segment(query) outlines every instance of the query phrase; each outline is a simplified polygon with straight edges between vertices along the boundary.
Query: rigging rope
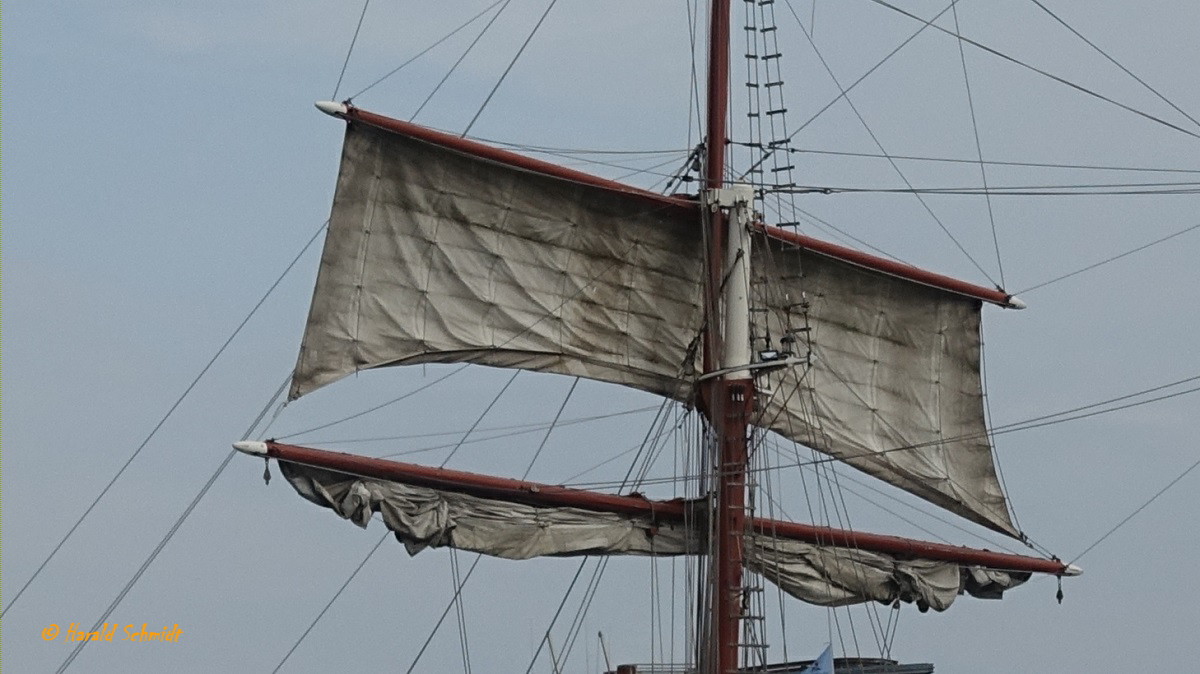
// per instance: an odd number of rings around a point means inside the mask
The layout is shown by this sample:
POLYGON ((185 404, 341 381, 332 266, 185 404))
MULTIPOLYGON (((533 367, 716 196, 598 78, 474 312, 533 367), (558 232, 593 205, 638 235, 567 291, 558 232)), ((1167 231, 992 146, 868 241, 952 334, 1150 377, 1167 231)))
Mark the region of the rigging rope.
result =
MULTIPOLYGON (((121 590, 89 631, 96 632, 105 624, 111 614, 136 584, 191 514, 238 452, 232 448, 224 459, 163 537, 130 579, 121 590)), ((270 409, 284 393, 291 379, 290 371, 273 395, 241 437, 249 437, 264 418, 270 409)), ((79 642, 56 671, 56 674, 62 674, 74 661, 89 641, 85 640, 79 642)), ((274 417, 261 432, 265 435, 274 417)))
POLYGON ((1166 97, 1141 78, 1128 69, 1066 22, 1038 0, 1031 1, 1076 36, 1160 99, 1196 125, 1200 127, 1200 122, 1166 97))
POLYGON ((371 0, 364 0, 364 4, 358 21, 334 90, 331 100, 336 101, 338 93, 348 66, 348 64, 357 41, 370 1, 371 0))
MULTIPOLYGON (((411 664, 407 671, 411 672, 440 628, 451 607, 455 608, 459 630, 464 668, 469 674, 470 668, 468 647, 466 638, 465 617, 462 607, 461 592, 482 557, 479 553, 466 574, 460 577, 456 555, 456 550, 452 548, 451 553, 452 575, 456 590, 450 602, 411 664)), ((520 373, 518 368, 478 417, 439 467, 444 467, 457 450, 482 421, 520 373)), ((337 599, 336 594, 330 603, 337 599)))
MULTIPOLYGON (((836 96, 822 107, 787 137, 789 141, 793 139, 825 112, 842 99, 865 79, 890 60, 893 56, 910 43, 927 28, 928 24, 923 26, 912 34, 866 71, 836 96)), ((960 0, 951 0, 953 1, 932 18, 931 22, 937 20, 954 6, 960 0)), ((746 173, 755 168, 770 155, 782 148, 772 148, 756 164, 752 164, 746 173)), ((799 18, 788 0, 788 7, 799 24, 799 18)), ((800 28, 804 30, 802 23, 800 28)))
POLYGON ((497 0, 469 19, 422 50, 418 53, 356 93, 346 99, 348 101, 358 97, 389 78, 473 23, 498 5, 508 0, 497 0))
POLYGON ((286 439, 331 427, 363 416, 379 410, 406 399, 439 383, 465 370, 470 365, 464 364, 459 367, 440 377, 409 392, 368 409, 321 425, 281 436, 277 439, 286 439))
POLYGON ((151 441, 248 323, 294 267, 328 224, 326 220, 291 261, 194 378, 115 474, 41 563, 0 614, 0 618, 19 600, 22 595, 118 480, 134 460, 151 441))
POLYGON ((462 583, 459 569, 457 548, 451 547, 450 551, 451 571, 452 582, 456 589, 453 602, 455 606, 464 674, 471 674, 471 668, 469 650, 469 643, 465 616, 464 601, 461 592, 462 583))
POLYGON ((573 380, 571 386, 563 400, 554 418, 547 429, 545 434, 534 455, 521 478, 522 481, 526 479, 543 450, 558 422, 581 378, 577 375, 573 380))
POLYGON ((511 0, 505 0, 504 5, 495 13, 454 64, 450 68, 409 119, 410 122, 415 119, 441 88, 453 73, 488 31, 503 12, 510 5, 511 0))
MULTIPOLYGON (((540 655, 543 646, 549 643, 550 635, 553 628, 566 604, 569 597, 590 557, 585 556, 581 561, 562 599, 551 620, 549 625, 530 662, 525 674, 531 674, 535 663, 540 655)), ((557 662, 552 655, 552 660, 555 660, 555 665, 557 668, 557 662)))
POLYGON ((272 674, 276 674, 295 651, 333 604, 341 595, 387 538, 391 532, 386 530, 384 535, 379 539, 350 575, 312 621, 272 671, 272 674))
POLYGON ((449 461, 482 421, 507 390, 522 370, 517 369, 491 401, 472 425, 455 445, 438 467, 443 469, 449 461))
MULTIPOLYGON (((581 562, 572 581, 567 590, 561 603, 545 633, 543 639, 539 644, 530 664, 530 671, 540 654, 543 647, 549 643, 550 633, 560 614, 582 571, 590 556, 585 556, 581 562)), ((441 618, 435 625, 431 633, 415 658, 407 671, 411 672, 440 627, 451 606, 457 601, 463 587, 482 555, 480 554, 476 558, 471 568, 463 579, 456 592, 455 596, 448 605, 441 618)), ((569 656, 575 640, 572 636, 573 630, 575 638, 579 635, 576 629, 576 623, 574 620, 568 632, 567 646, 559 658, 555 659, 554 664, 556 668, 564 664, 569 656)), ((597 568, 594 572, 592 578, 584 595, 585 597, 584 603, 581 603, 581 612, 586 613, 585 605, 590 605, 590 597, 588 593, 590 589, 594 596, 593 583, 597 582, 597 573, 602 575, 603 571, 603 567, 607 564, 607 558, 597 563, 597 568)), ((528 465, 525 474, 527 476, 537 458, 536 453, 528 465)), ((565 407, 566 403, 570 396, 570 392, 560 408, 558 413, 560 416, 565 407)), ((621 484, 622 488, 627 482, 629 478, 628 474, 621 484)), ((572 393, 579 378, 577 377, 571 388, 572 393)), ((486 409, 480 419, 481 421, 488 411, 486 409)), ((644 440, 640 448, 644 448, 646 440, 644 440)), ((664 407, 669 401, 664 400, 664 407)), ((631 465, 630 472, 634 469, 631 465)), ((549 438, 549 430, 546 437, 549 438)), ((581 615, 577 613, 577 619, 581 615)), ((552 425, 550 431, 555 427, 552 425)), ((580 622, 580 629, 582 625, 580 622)), ((487 408, 490 409, 491 405, 487 408)))
POLYGON ((483 555, 478 553, 475 559, 460 583, 457 588, 454 595, 451 600, 446 606, 431 632, 422 645, 410 666, 406 671, 406 674, 411 674, 422 656, 440 628, 449 612, 455 605, 459 596, 483 555))
POLYGON ((971 196, 986 195, 1017 196, 1112 196, 1190 194, 1200 193, 1200 182, 1194 181, 1178 182, 1116 183, 1071 184, 1063 185, 1022 185, 984 188, 974 187, 937 187, 917 188, 910 185, 906 188, 855 187, 810 185, 784 185, 768 186, 762 191, 773 192, 836 194, 848 193, 923 194, 971 196))
MULTIPOLYGON (((605 557, 598 561, 587 587, 584 591, 584 597, 568 629, 565 641, 565 647, 560 656, 554 663, 555 667, 564 666, 583 627, 583 619, 590 607, 591 602, 609 558, 605 557)), ((634 450, 639 450, 618 488, 623 490, 628 483, 647 445, 657 444, 664 439, 663 428, 666 419, 665 410, 671 401, 665 398, 659 407, 659 411, 647 434, 639 445, 613 457, 600 464, 607 463, 634 450), (654 433, 657 426, 658 432, 654 433)), ((549 643, 551 632, 558 618, 590 556, 585 556, 575 574, 544 634, 543 638, 533 656, 526 674, 531 671, 541 652, 543 645, 549 643)), ((649 468, 643 461, 643 472, 649 468)), ((633 483, 640 485, 640 478, 633 483)), ((583 472, 589 472, 593 469, 588 469, 583 472)))
POLYGON ((542 25, 551 10, 557 2, 557 0, 551 0, 536 24, 508 65, 463 132, 462 137, 466 136, 484 110, 490 102, 497 91, 529 44, 536 33, 542 25))
MULTIPOLYGON (((988 186, 987 173, 983 155, 977 118, 968 72, 963 43, 960 38, 957 43, 962 69, 977 153, 989 219, 995 250, 1001 287, 1006 287, 1005 279, 993 207, 988 186)), ((952 11, 956 33, 961 34, 957 7, 953 6, 952 11)))
MULTIPOLYGON (((307 441, 316 444, 345 444, 388 441, 460 435, 466 431, 464 430, 419 433, 390 436, 382 436, 365 438, 313 440, 307 441)), ((659 404, 609 413, 571 418, 558 422, 558 426, 569 426, 588 422, 644 413, 659 409, 659 404)), ((550 427, 550 422, 531 423, 488 427, 475 429, 479 432, 489 432, 519 430, 534 432, 550 427)))
POLYGON ((1098 539, 1073 558, 1070 563, 1076 562, 1106 540, 1114 533, 1155 501, 1200 465, 1200 459, 1198 459, 1145 502, 1114 526, 1098 539))
MULTIPOLYGON (((893 169, 917 199, 921 205, 953 243, 967 258, 989 281, 996 285, 995 281, 992 277, 966 249, 914 188, 912 184, 894 159, 888 156, 888 160, 893 169)), ((816 56, 831 79, 840 91, 846 91, 819 49, 808 30, 803 25, 789 0, 787 6, 801 29, 816 56)), ((888 155, 888 152, 849 96, 842 96, 882 154, 888 155)))
MULTIPOLYGON (((1033 429, 1106 414, 1199 392, 1199 386, 1121 405, 1079 414, 1074 413, 1088 410, 1200 380, 1200 374, 1090 404, 1005 424, 994 428, 991 432, 997 435, 1033 429)), ((902 451, 908 451, 952 441, 975 439, 987 435, 982 433, 942 438, 938 440, 875 451, 871 455, 879 455, 902 451)), ((809 461, 799 461, 795 463, 776 465, 773 470, 841 461, 833 457, 822 457, 809 461)), ((578 488, 592 488, 619 487, 620 483, 595 481, 591 482, 566 482, 561 485, 578 488)), ((679 479, 674 476, 666 478, 646 478, 640 481, 642 485, 667 483, 679 479)), ((698 475, 681 476, 688 479, 699 479, 698 475)), ((750 472, 759 472, 752 468, 750 472)))
POLYGON ((1150 242, 1073 271, 1021 290, 1018 294, 1023 294, 1050 285, 1115 261, 1141 251, 1189 232, 1200 228, 1200 222, 1168 235, 1150 242))
POLYGON ((1044 70, 1031 65, 997 50, 936 25, 884 0, 867 0, 876 4, 923 23, 939 31, 947 34, 995 56, 1048 78, 1083 93, 1116 106, 1127 111, 1194 138, 1200 139, 1200 134, 1189 130, 1150 114, 1139 110, 1044 70))

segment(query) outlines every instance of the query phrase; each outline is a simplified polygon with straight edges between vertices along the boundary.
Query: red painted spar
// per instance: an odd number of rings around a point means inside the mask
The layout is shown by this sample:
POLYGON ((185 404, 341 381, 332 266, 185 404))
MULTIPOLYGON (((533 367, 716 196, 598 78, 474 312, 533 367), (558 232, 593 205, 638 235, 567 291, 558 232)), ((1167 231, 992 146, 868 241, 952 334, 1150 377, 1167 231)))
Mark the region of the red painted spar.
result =
MULTIPOLYGON (((663 205, 698 213, 700 203, 692 196, 666 196, 458 136, 357 108, 349 104, 322 102, 317 105, 322 111, 345 120, 367 124, 378 128, 521 169, 631 195, 663 205)), ((1009 308, 1025 308, 1020 300, 1002 290, 988 288, 867 253, 803 235, 777 227, 761 225, 760 230, 769 237, 865 268, 1009 308)))
MULTIPOLYGON (((469 494, 480 497, 547 507, 572 507, 600 512, 652 517, 664 521, 683 522, 689 506, 685 500, 657 501, 634 495, 625 496, 366 457, 268 441, 264 443, 239 443, 241 451, 358 476, 469 494)), ((1009 571, 1035 572, 1057 575, 1077 575, 1078 569, 1060 561, 883 535, 754 517, 750 525, 760 533, 810 543, 891 554, 907 558, 922 558, 1009 571)))

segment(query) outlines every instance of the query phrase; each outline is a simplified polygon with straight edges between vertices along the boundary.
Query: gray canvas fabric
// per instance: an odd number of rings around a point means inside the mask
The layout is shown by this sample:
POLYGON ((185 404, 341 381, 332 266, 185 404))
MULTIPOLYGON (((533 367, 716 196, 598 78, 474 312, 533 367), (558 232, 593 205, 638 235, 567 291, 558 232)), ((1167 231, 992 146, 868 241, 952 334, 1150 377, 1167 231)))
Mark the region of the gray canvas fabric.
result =
MULTIPOLYGON (((618 555, 682 555, 703 552, 704 527, 665 522, 572 508, 540 507, 379 480, 361 478, 314 467, 280 461, 280 468, 288 482, 305 498, 365 528, 376 512, 412 555, 431 547, 451 547, 508 559, 526 559, 542 556, 618 555)), ((899 560, 889 555, 826 547, 757 535, 747 538, 746 566, 802 601, 825 606, 836 606, 869 601, 914 603, 922 609, 946 610, 961 592, 985 598, 999 598, 1003 591, 1023 582, 1029 576, 926 560, 899 560)))
MULTIPOLYGON (((700 208, 668 205, 630 193, 586 185, 505 165, 362 124, 350 123, 322 262, 290 394, 293 399, 362 369, 406 364, 464 362, 574 375, 622 384, 688 402, 699 366, 698 337, 702 324, 703 241, 700 208)), ((979 372, 979 301, 777 243, 754 246, 753 273, 768 280, 756 288, 755 336, 779 340, 786 328, 811 327, 813 366, 776 372, 761 381, 774 391, 755 421, 978 523, 1014 535, 985 432, 979 372)))
POLYGON ((755 313, 755 334, 772 336, 775 346, 786 330, 809 329, 794 333, 798 356, 811 348, 812 366, 775 370, 765 376, 772 394, 758 424, 829 454, 878 478, 897 485, 933 503, 1009 535, 1016 535, 997 476, 986 427, 980 373, 980 302, 934 288, 902 280, 760 237, 755 263, 759 273, 782 282, 765 285, 760 302, 768 311, 755 313), (807 311, 794 305, 807 302, 807 311))

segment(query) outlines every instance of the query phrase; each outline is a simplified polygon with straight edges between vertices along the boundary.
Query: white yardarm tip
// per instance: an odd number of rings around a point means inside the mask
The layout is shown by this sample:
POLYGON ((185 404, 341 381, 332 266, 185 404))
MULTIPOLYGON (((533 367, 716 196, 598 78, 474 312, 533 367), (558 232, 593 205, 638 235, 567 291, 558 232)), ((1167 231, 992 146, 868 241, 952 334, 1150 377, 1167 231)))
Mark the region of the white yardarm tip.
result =
POLYGON ((1083 569, 1075 564, 1067 564, 1063 573, 1064 576, 1079 576, 1083 574, 1083 569))
POLYGON ((349 110, 345 104, 332 101, 319 101, 314 104, 321 111, 332 116, 338 116, 346 113, 349 110))
POLYGON ((234 449, 250 455, 261 456, 266 456, 268 452, 268 447, 265 442, 253 441, 240 441, 233 444, 234 449))
POLYGON ((1015 295, 1013 295, 1008 297, 1008 306, 1014 309, 1021 310, 1027 308, 1027 304, 1015 295))

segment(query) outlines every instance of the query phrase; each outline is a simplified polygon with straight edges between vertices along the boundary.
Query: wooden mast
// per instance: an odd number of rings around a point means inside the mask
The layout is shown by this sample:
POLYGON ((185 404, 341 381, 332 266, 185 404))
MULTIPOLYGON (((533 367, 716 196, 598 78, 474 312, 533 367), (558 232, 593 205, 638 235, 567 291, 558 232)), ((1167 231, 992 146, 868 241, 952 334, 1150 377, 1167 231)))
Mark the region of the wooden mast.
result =
MULTIPOLYGON (((729 377, 715 377, 704 382, 704 410, 716 438, 714 525, 712 544, 712 586, 708 641, 698 650, 704 670, 716 674, 732 674, 739 666, 739 641, 742 607, 743 539, 746 528, 747 427, 754 402, 754 381, 742 372, 729 377)), ((709 222, 708 271, 706 282, 707 328, 704 335, 704 366, 706 372, 743 365, 747 362, 725 362, 748 350, 748 344, 735 344, 731 337, 744 335, 743 330, 728 330, 736 322, 747 318, 733 314, 727 301, 723 307, 719 297, 726 272, 727 246, 737 245, 729 235, 729 219, 721 209, 724 200, 716 196, 724 187, 729 65, 730 0, 712 0, 709 41, 705 181, 702 199, 709 222)))

